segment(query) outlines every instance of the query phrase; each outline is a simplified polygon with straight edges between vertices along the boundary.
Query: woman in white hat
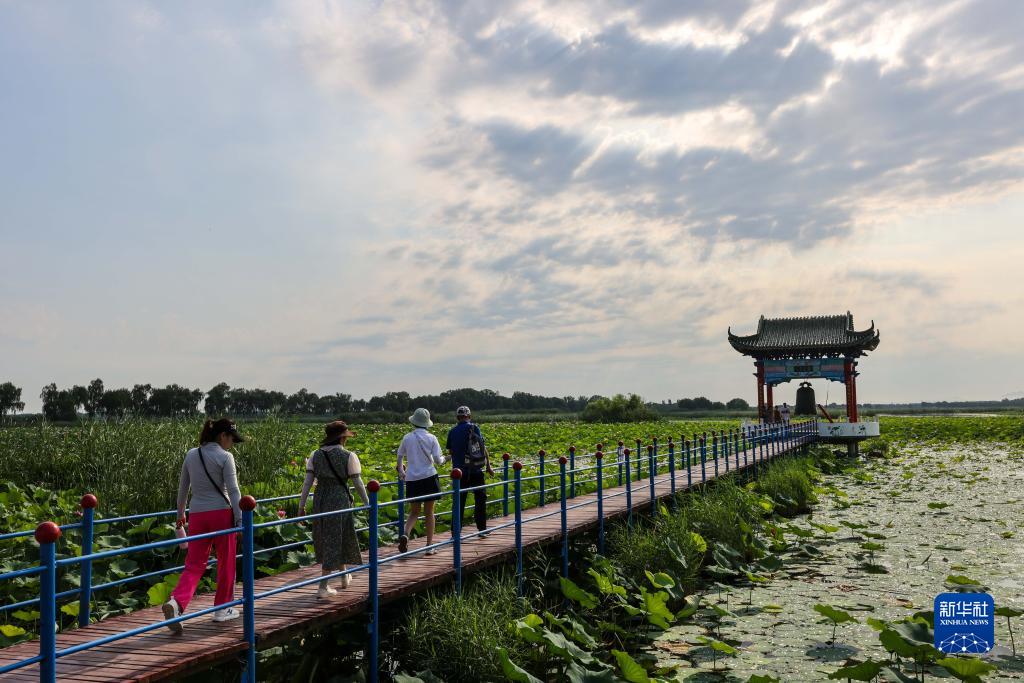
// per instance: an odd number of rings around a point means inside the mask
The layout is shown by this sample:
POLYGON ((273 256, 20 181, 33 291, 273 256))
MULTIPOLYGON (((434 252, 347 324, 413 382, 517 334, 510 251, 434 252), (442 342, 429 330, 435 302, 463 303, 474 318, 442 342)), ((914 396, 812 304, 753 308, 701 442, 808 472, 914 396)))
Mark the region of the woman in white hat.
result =
MULTIPOLYGON (((411 510, 399 540, 399 551, 405 553, 408 548, 409 535, 417 523, 422 503, 424 510, 426 533, 428 546, 432 544, 435 527, 434 504, 441 491, 438 474, 435 465, 442 465, 445 461, 437 438, 427 430, 433 425, 428 409, 417 408, 408 420, 416 428, 404 436, 397 452, 398 458, 396 467, 399 478, 406 482, 405 493, 406 498, 416 498, 424 496, 434 496, 426 500, 411 502, 411 510)), ((435 555, 436 549, 430 548, 426 554, 435 555)))

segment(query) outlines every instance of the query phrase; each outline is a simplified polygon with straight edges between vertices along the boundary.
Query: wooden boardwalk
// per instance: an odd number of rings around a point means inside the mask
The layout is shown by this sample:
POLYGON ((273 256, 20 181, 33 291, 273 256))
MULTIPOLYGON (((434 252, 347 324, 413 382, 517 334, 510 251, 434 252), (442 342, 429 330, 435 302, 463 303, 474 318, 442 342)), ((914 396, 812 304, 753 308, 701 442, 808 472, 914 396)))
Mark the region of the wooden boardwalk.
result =
MULTIPOLYGON (((231 660, 245 651, 241 619, 217 625, 209 615, 184 622, 184 634, 174 635, 165 627, 57 659, 58 680, 90 682, 165 680, 231 660)), ((364 612, 368 602, 368 579, 366 570, 353 574, 351 586, 329 600, 317 600, 316 583, 256 601, 256 633, 260 649, 364 612)), ((435 556, 416 555, 380 565, 378 590, 383 604, 453 580, 454 572, 451 546, 443 546, 435 556)), ((486 536, 465 540, 461 548, 463 572, 470 572, 505 561, 515 561, 515 528, 511 525, 486 536)), ((160 608, 148 608, 61 633, 57 640, 57 651, 163 620, 160 608)), ((544 506, 523 510, 522 540, 524 549, 561 540, 560 502, 551 500, 544 506)), ((597 528, 596 492, 569 498, 569 507, 589 501, 594 504, 569 509, 566 516, 570 535, 597 528)), ((255 581, 257 593, 320 575, 318 564, 255 581)), ((627 511, 626 486, 605 488, 603 504, 605 520, 624 516, 627 511)), ((28 641, 0 650, 0 666, 38 655, 38 641, 28 641)), ((644 479, 632 483, 631 493, 633 510, 650 510, 650 484, 645 472, 644 479)), ((3 681, 39 681, 39 665, 32 665, 0 676, 3 681)), ((655 476, 655 497, 662 498, 672 495, 669 473, 655 476)), ((198 594, 190 606, 190 612, 212 606, 213 594, 198 594)), ((676 471, 677 491, 686 490, 687 474, 685 467, 676 471)), ((514 521, 513 514, 489 519, 490 528, 514 521)), ((398 552, 395 545, 380 547, 381 560, 398 552)), ((606 474, 616 469, 613 452, 606 457, 606 474)), ((691 469, 695 487, 700 484, 700 463, 691 469)), ((713 463, 707 462, 707 482, 714 479, 713 463)), ((424 546, 423 538, 411 540, 410 549, 424 546)), ((449 540, 447 532, 435 535, 435 542, 449 540)), ((753 449, 746 455, 753 466, 753 449)), ((720 475, 727 474, 720 459, 720 475)), ((463 534, 476 530, 472 525, 463 534)), ((242 594, 238 585, 236 598, 242 594)))

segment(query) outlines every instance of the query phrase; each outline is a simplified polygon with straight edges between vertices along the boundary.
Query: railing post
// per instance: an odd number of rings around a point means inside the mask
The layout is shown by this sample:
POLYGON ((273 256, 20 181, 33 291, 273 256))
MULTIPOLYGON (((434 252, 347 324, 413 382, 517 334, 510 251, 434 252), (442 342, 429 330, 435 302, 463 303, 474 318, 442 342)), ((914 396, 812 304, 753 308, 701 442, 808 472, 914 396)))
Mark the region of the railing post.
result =
POLYGON ((640 482, 642 475, 642 460, 640 456, 642 449, 642 439, 636 439, 635 442, 636 448, 635 452, 636 456, 636 481, 640 482))
POLYGON ((40 682, 53 683, 56 679, 56 551, 55 544, 61 536, 61 530, 55 523, 48 521, 42 523, 36 528, 34 536, 40 547, 40 564, 43 570, 40 576, 40 628, 39 655, 42 659, 39 664, 40 682))
POLYGON ((744 467, 747 467, 749 463, 748 460, 748 439, 749 427, 741 427, 742 439, 742 444, 744 460, 744 467))
POLYGON ((686 466, 687 476, 687 489, 692 488, 692 460, 691 441, 682 438, 681 443, 685 449, 686 466))
POLYGON ((623 452, 624 458, 624 467, 626 474, 626 491, 627 513, 627 526, 631 528, 632 522, 632 516, 631 475, 629 458, 631 449, 625 448, 623 452))
POLYGON ((700 437, 700 446, 701 468, 701 480, 703 484, 706 480, 706 464, 707 454, 706 431, 700 437))
POLYGON ((570 494, 570 498, 575 498, 576 494, 576 481, 575 462, 576 450, 575 446, 569 446, 569 462, 570 494))
MULTIPOLYGON (((618 478, 618 485, 620 488, 623 484, 623 463, 624 459, 623 455, 624 451, 624 442, 619 439, 616 452, 617 454, 618 478)), ((602 450, 599 446, 598 450, 602 450)))
POLYGON ((730 453, 730 447, 729 438, 725 430, 720 430, 720 437, 722 444, 722 452, 725 463, 725 471, 730 472, 730 463, 729 459, 730 453))
POLYGON ((453 545, 453 566, 455 574, 455 585, 457 594, 461 594, 462 583, 461 550, 461 527, 462 521, 460 511, 462 470, 458 468, 452 468, 451 473, 453 499, 451 531, 451 537, 453 545))
MULTIPOLYGON (((401 535, 405 534, 405 505, 403 501, 405 497, 405 481, 399 477, 397 484, 397 496, 399 501, 397 507, 398 534, 401 535)), ((416 521, 412 527, 415 528, 416 521)))
POLYGON ((546 452, 542 449, 538 451, 540 475, 539 480, 539 506, 542 507, 545 505, 546 494, 545 485, 545 460, 546 452))
POLYGON ((670 435, 668 446, 668 463, 670 478, 670 489, 674 506, 676 503, 675 497, 676 489, 675 458, 675 445, 672 437, 670 435))
POLYGON ((718 434, 714 431, 712 431, 712 452, 714 464, 714 475, 717 480, 719 473, 718 434))
POLYGON ((510 454, 506 452, 502 454, 503 464, 503 498, 502 505, 503 517, 507 517, 509 513, 509 466, 510 454))
POLYGON ((523 557, 522 538, 522 502, 521 477, 522 463, 516 460, 513 464, 515 482, 514 486, 515 536, 516 555, 517 557, 516 563, 517 591, 519 596, 523 598, 524 592, 523 557))
POLYGON ((647 449, 648 453, 649 482, 651 513, 654 514, 657 512, 657 503, 655 489, 655 447, 652 445, 648 445, 647 449))
POLYGON ((595 455, 597 466, 597 500, 598 522, 598 550, 601 555, 604 555, 604 526, 603 503, 603 455, 602 451, 598 450, 595 455))
POLYGON ((739 437, 739 429, 731 429, 733 441, 733 451, 735 455, 735 469, 740 469, 740 460, 739 437))
POLYGON ((561 524, 562 546, 562 576, 568 578, 568 554, 569 546, 568 541, 567 516, 566 466, 568 459, 564 456, 559 456, 560 478, 560 510, 561 524))
MULTIPOLYGON (((95 509, 98 504, 97 496, 90 493, 82 496, 80 503, 82 509, 81 546, 81 557, 87 557, 93 554, 95 509)), ((79 627, 84 627, 89 625, 91 619, 92 559, 84 559, 81 564, 80 577, 79 609, 78 620, 79 627)))
MULTIPOLYGON (((379 652, 379 592, 378 588, 379 576, 379 510, 378 493, 380 489, 380 483, 376 480, 370 480, 366 486, 369 495, 370 507, 368 517, 369 534, 368 585, 369 609, 369 632, 370 638, 367 679, 372 683, 376 683, 379 676, 378 656, 379 652)), ((456 524, 455 520, 459 518, 457 503, 453 508, 452 525, 456 524)))
MULTIPOLYGON (((256 679, 255 599, 254 538, 253 517, 257 503, 254 497, 247 495, 241 498, 239 503, 242 519, 242 558, 243 602, 243 636, 247 644, 245 668, 243 678, 246 683, 255 683, 256 679)), ((370 525, 375 526, 375 522, 371 515, 370 525)), ((371 538, 374 533, 371 529, 371 538)))
POLYGON ((660 469, 658 462, 659 455, 658 454, 658 446, 659 446, 657 437, 652 437, 652 442, 654 450, 654 461, 653 468, 656 475, 660 469))

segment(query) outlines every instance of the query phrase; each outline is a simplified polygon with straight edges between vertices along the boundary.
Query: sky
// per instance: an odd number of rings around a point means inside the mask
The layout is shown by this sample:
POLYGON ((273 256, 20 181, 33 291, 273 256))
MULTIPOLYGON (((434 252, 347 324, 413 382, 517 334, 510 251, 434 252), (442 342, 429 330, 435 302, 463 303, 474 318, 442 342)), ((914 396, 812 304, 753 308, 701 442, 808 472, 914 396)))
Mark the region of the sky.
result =
MULTIPOLYGON (((727 345, 727 332, 752 333, 759 317, 852 313, 857 329, 878 326, 881 346, 861 361, 857 395, 865 403, 1024 397, 1024 230, 1024 4, 1018 0, 775 0, 563 0, 331 2, 0 2, 0 379, 21 386, 30 411, 43 385, 177 383, 207 389, 216 384, 373 396, 391 390, 427 394, 462 386, 563 396, 636 392, 654 401, 699 395, 756 400, 752 363, 727 345)), ((818 388, 841 400, 841 385, 818 388)), ((775 394, 792 402, 795 384, 775 394)))

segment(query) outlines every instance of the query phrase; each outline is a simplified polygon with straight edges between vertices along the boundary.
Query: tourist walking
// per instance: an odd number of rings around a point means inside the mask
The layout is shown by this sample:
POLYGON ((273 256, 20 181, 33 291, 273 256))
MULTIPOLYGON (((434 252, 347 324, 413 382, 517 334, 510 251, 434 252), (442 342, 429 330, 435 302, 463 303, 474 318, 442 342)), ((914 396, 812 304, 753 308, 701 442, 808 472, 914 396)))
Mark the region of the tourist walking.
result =
POLYGON ((788 403, 784 402, 780 410, 780 416, 783 423, 789 423, 790 417, 791 412, 788 403))
MULTIPOLYGON (((364 505, 369 505, 369 498, 361 478, 361 465, 357 455, 345 448, 348 438, 355 436, 344 421, 338 420, 325 425, 325 436, 320 447, 306 461, 306 472, 299 503, 299 514, 304 516, 306 500, 315 481, 316 487, 312 509, 313 514, 344 510, 353 507, 353 499, 349 487, 351 481, 364 505)), ((346 565, 358 565, 362 563, 353 513, 345 512, 312 519, 312 533, 316 559, 322 566, 322 576, 346 570, 346 565)), ((318 598, 325 599, 337 594, 326 578, 319 583, 318 598)), ((340 576, 339 584, 343 589, 351 583, 351 574, 340 576)))
MULTIPOLYGON (((177 529, 187 528, 189 535, 200 535, 240 526, 241 518, 239 506, 240 494, 233 455, 229 450, 237 443, 244 441, 235 424, 228 417, 214 421, 209 419, 205 421, 199 438, 200 446, 187 452, 182 465, 177 496, 177 529), (191 498, 187 520, 185 514, 190 491, 191 498)), ((184 568, 169 600, 162 607, 164 618, 170 619, 180 616, 189 604, 206 569, 211 549, 215 548, 217 561, 217 578, 214 606, 233 601, 236 566, 236 533, 219 536, 189 541, 184 568)), ((213 619, 216 623, 240 617, 234 606, 215 611, 213 619)), ((183 631, 182 621, 167 625, 175 634, 183 631)))
MULTIPOLYGON (((409 535, 417 523, 421 507, 424 507, 424 516, 427 546, 432 545, 435 528, 435 501, 441 490, 436 466, 443 464, 445 460, 442 454, 438 439, 427 430, 433 425, 429 411, 418 407, 408 419, 415 428, 404 437, 397 451, 398 458, 396 468, 399 478, 405 482, 405 498, 415 498, 431 495, 436 497, 412 502, 410 513, 399 540, 399 551, 403 553, 408 550, 409 535)), ((436 554, 436 548, 429 548, 425 554, 430 555, 436 554)))
MULTIPOLYGON (((447 433, 446 448, 451 455, 453 467, 460 469, 463 473, 461 483, 462 490, 459 503, 460 522, 464 517, 464 512, 468 496, 466 489, 483 486, 485 482, 484 473, 493 476, 484 440, 478 426, 472 422, 470 409, 466 406, 460 406, 456 412, 457 424, 447 433)), ((487 496, 485 487, 474 491, 474 515, 476 526, 479 531, 486 531, 487 515, 486 504, 487 496)))

